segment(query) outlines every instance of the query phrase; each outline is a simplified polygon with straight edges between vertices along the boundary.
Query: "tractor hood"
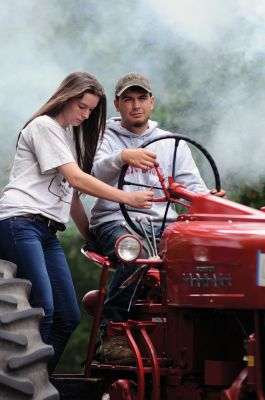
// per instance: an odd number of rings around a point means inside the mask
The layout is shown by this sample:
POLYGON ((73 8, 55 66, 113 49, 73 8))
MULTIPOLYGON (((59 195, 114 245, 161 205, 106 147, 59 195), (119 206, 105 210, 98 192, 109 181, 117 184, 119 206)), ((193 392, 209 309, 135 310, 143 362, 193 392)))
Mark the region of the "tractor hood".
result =
POLYGON ((163 259, 165 283, 167 294, 167 304, 178 307, 232 308, 257 309, 265 309, 265 214, 258 211, 251 215, 232 216, 217 215, 210 217, 186 216, 171 224, 165 230, 160 245, 160 254, 163 259))

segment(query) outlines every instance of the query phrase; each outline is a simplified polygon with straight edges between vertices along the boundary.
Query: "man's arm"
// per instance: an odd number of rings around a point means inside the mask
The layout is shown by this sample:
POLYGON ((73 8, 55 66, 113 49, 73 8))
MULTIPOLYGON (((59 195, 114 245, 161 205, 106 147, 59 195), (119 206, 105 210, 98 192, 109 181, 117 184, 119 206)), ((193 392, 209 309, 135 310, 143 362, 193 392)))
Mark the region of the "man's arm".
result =
POLYGON ((117 182, 122 166, 126 164, 145 170, 158 164, 156 160, 156 153, 152 151, 141 148, 133 149, 128 149, 126 148, 118 150, 113 151, 107 140, 103 140, 102 144, 97 151, 95 156, 92 171, 92 175, 104 181, 113 185, 117 182))
POLYGON ((123 149, 113 149, 110 142, 106 136, 108 134, 106 133, 101 144, 96 153, 94 159, 91 174, 97 178, 109 184, 114 185, 117 178, 124 163, 121 159, 120 154, 123 149))
POLYGON ((193 158, 190 150, 188 146, 184 141, 180 141, 179 145, 181 147, 176 160, 176 172, 175 181, 182 184, 192 191, 197 192, 201 192, 210 193, 219 197, 225 197, 227 192, 222 189, 218 192, 214 189, 209 190, 206 185, 201 176, 199 171, 193 158))
POLYGON ((197 192, 209 193, 211 191, 207 187, 201 176, 196 164, 193 158, 189 147, 186 142, 180 140, 176 160, 176 169, 175 167, 176 174, 174 178, 175 181, 187 187, 190 191, 197 192))

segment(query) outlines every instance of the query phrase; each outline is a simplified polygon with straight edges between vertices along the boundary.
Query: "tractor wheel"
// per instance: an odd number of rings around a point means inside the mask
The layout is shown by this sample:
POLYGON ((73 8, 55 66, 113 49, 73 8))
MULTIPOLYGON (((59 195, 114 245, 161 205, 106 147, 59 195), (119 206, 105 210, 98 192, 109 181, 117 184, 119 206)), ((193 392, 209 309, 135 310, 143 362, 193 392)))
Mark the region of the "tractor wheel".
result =
POLYGON ((31 283, 27 280, 15 278, 16 270, 16 265, 10 262, 0 260, 0 400, 59 400, 59 393, 49 381, 47 366, 48 359, 53 355, 53 347, 47 345, 42 341, 39 330, 39 324, 44 314, 43 309, 30 307, 28 300, 31 289, 31 283))

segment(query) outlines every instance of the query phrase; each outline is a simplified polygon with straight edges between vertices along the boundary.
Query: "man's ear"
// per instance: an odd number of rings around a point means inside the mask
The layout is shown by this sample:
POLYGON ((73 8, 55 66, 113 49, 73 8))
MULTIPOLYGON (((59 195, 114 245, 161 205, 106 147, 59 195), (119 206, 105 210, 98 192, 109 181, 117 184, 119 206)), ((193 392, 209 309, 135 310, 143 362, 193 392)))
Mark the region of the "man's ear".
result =
POLYGON ((151 110, 155 109, 154 108, 155 103, 155 99, 154 96, 151 96, 151 110))
POLYGON ((115 98, 114 101, 114 105, 116 109, 117 112, 119 112, 119 103, 118 99, 115 98))

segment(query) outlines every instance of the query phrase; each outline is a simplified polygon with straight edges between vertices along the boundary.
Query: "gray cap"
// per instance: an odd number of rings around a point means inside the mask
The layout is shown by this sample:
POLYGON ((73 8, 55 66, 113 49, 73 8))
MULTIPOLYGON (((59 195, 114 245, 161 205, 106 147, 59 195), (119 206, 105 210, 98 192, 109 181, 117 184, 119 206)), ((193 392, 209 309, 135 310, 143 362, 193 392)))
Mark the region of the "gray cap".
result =
POLYGON ((124 91, 130 87, 134 86, 138 86, 144 89, 148 92, 150 93, 152 92, 151 87, 149 80, 142 75, 141 75, 137 73, 128 73, 120 78, 117 83, 115 89, 115 96, 120 96, 124 91))

